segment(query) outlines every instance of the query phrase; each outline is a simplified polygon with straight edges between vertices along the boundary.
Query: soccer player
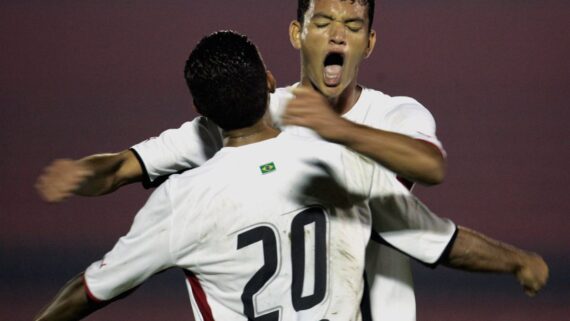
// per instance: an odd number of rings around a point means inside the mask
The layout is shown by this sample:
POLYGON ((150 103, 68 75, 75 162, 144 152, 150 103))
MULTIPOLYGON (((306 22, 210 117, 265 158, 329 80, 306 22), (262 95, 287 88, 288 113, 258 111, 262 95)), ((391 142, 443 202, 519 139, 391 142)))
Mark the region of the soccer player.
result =
MULTIPOLYGON (((135 218, 131 229, 103 259, 90 265, 83 275, 71 281, 36 320, 75 320, 85 316, 136 287, 153 274, 172 267, 182 268, 186 273, 196 320, 361 320, 360 304, 364 286, 363 280, 365 249, 370 237, 372 219, 367 205, 372 201, 384 215, 396 217, 404 214, 429 220, 433 228, 427 231, 436 250, 416 253, 421 260, 435 261, 439 248, 447 245, 456 225, 432 214, 412 197, 407 190, 386 170, 339 145, 299 136, 294 128, 280 134, 263 116, 266 112, 269 91, 274 88, 273 78, 266 70, 256 48, 246 37, 230 32, 218 32, 203 39, 191 54, 186 69, 187 82, 199 112, 223 129, 224 147, 199 168, 170 178, 154 192, 135 218)), ((406 236, 390 240, 406 249, 406 236)))
MULTIPOLYGON (((357 84, 357 76, 361 62, 372 53, 375 45, 375 32, 371 29, 375 4, 373 0, 299 0, 297 19, 291 23, 289 32, 292 45, 301 52, 301 82, 289 88, 278 89, 270 98, 270 110, 274 121, 279 125, 302 125, 313 129, 325 139, 342 144, 373 159, 399 175, 403 182, 440 183, 444 175, 444 150, 436 136, 434 118, 420 103, 410 97, 392 97, 357 84)), ((49 201, 58 201, 72 194, 93 195, 108 193, 125 184, 142 180, 146 187, 159 183, 164 175, 201 165, 222 147, 222 138, 216 125, 204 117, 184 124, 178 129, 165 131, 157 138, 146 141, 120 153, 96 155, 78 161, 56 160, 39 179, 38 187, 42 196, 49 201)), ((387 246, 370 243, 367 272, 371 288, 372 312, 375 320, 415 320, 415 303, 409 259, 387 246)), ((414 224, 413 222, 387 220, 382 226, 387 229, 414 224)), ((470 231, 464 229, 466 238, 471 236, 470 231)), ((418 239, 418 249, 422 245, 418 239)))

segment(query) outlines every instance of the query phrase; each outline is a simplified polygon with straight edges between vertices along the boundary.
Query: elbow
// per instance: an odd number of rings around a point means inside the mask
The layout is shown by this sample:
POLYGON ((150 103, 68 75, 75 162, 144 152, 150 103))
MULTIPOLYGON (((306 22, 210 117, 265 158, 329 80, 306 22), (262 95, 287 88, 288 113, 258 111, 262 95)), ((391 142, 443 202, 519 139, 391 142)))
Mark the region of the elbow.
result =
POLYGON ((440 149, 432 145, 424 144, 422 153, 418 154, 416 159, 418 172, 415 181, 425 185, 436 185, 442 183, 445 177, 446 171, 445 169, 446 165, 446 161, 440 149))
POLYGON ((421 179, 418 179, 418 182, 429 186, 433 185, 437 185, 443 182, 446 174, 445 169, 445 163, 442 157, 439 157, 439 159, 435 159, 433 158, 427 161, 425 166, 424 171, 422 171, 421 179))
POLYGON ((431 173, 428 183, 430 185, 436 185, 440 184, 444 181, 445 175, 445 170, 443 166, 441 166, 439 167, 434 169, 431 173))

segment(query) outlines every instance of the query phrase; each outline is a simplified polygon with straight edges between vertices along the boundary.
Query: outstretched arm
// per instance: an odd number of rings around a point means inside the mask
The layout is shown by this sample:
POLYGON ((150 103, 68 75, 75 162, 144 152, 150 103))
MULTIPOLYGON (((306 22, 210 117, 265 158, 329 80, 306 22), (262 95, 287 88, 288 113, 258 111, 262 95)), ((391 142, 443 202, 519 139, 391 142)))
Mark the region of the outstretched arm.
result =
POLYGON ((443 264, 449 267, 462 270, 478 272, 509 273, 514 275, 522 286, 524 291, 530 296, 534 296, 547 282, 549 271, 548 267, 542 257, 535 253, 527 252, 510 245, 492 239, 482 234, 464 227, 459 227, 457 236, 449 255, 445 260, 443 264))
POLYGON ((102 154, 93 155, 78 160, 62 159, 55 160, 43 170, 36 183, 36 188, 41 197, 46 201, 51 202, 59 202, 73 195, 92 196, 107 194, 126 184, 142 180, 143 171, 140 164, 131 150, 126 150, 118 153, 102 154))
POLYGON ((429 143, 396 133, 377 129, 355 123, 343 118, 333 110, 326 98, 313 89, 303 88, 296 88, 293 92, 296 96, 288 105, 283 115, 283 124, 308 127, 316 131, 320 136, 326 140, 344 145, 357 152, 369 157, 402 177, 412 181, 430 185, 442 182, 445 174, 445 161, 439 149, 429 143))
POLYGON ((34 319, 36 321, 48 321, 52 320, 57 321, 66 321, 79 320, 87 316, 106 305, 108 303, 101 303, 90 300, 87 295, 83 282, 83 272, 68 282, 48 305, 42 309, 34 319))

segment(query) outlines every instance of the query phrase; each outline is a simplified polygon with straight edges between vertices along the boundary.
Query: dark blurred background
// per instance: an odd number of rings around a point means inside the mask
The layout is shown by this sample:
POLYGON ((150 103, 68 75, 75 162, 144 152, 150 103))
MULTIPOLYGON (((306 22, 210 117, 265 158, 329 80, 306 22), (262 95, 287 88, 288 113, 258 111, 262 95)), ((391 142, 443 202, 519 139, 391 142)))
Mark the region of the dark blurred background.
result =
MULTIPOLYGON (((29 320, 65 282, 111 248, 118 237, 127 232, 134 215, 150 193, 137 184, 101 198, 74 198, 57 205, 43 204, 32 187, 42 168, 55 158, 75 158, 97 152, 118 151, 194 117, 182 70, 187 55, 200 37, 220 29, 233 29, 248 34, 257 44, 282 87, 299 79, 299 57, 288 41, 288 24, 296 15, 296 2, 272 0, 211 1, 57 1, 5 0, 0 3, 0 145, 0 320, 29 320)), ((539 297, 527 299, 513 277, 462 273, 442 267, 433 270, 415 265, 419 320, 563 320, 570 311, 570 252, 568 187, 570 159, 568 93, 570 89, 570 2, 566 0, 506 0, 500 1, 378 0, 374 26, 379 36, 375 51, 361 68, 360 83, 392 95, 414 96, 432 112, 438 124, 438 134, 448 153, 447 181, 437 187, 417 187, 416 192, 435 212, 499 239, 541 253, 551 266, 551 280, 539 297)), ((192 320, 182 273, 168 270, 138 289, 133 295, 92 316, 89 320, 192 320)))

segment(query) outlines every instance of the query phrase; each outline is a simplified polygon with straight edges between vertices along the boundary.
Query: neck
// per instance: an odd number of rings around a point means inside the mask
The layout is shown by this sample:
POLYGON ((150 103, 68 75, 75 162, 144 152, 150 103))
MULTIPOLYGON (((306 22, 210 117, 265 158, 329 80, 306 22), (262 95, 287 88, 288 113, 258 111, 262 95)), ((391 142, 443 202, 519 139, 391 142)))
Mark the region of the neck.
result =
POLYGON ((360 96, 362 89, 361 87, 357 85, 355 81, 349 85, 339 96, 335 97, 327 97, 330 103, 333 108, 338 114, 342 115, 346 113, 351 110, 358 100, 360 96))
POLYGON ((301 82, 301 86, 305 86, 312 87, 326 97, 329 102, 331 106, 338 114, 342 115, 349 111, 356 103, 358 100, 362 91, 361 87, 357 85, 356 80, 352 81, 338 96, 328 96, 313 85, 311 81, 307 77, 303 77, 301 82))
POLYGON ((224 142, 224 147, 237 147, 259 142, 265 140, 270 139, 276 137, 279 133, 279 131, 267 123, 266 119, 262 119, 258 121, 258 122, 251 126, 239 129, 227 131, 223 130, 224 142))

